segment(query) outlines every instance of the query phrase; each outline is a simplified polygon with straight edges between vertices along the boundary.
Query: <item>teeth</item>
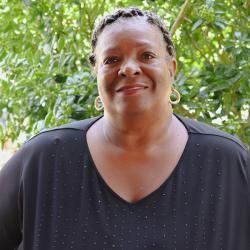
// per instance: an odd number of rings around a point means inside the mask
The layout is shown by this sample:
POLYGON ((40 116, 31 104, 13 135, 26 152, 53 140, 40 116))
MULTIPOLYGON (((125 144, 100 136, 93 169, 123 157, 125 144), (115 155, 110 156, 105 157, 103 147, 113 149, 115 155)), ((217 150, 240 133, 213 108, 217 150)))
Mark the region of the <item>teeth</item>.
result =
POLYGON ((129 88, 125 88, 120 90, 121 91, 131 90, 135 90, 145 88, 143 87, 133 87, 129 88))
POLYGON ((124 91, 134 90, 145 89, 148 87, 146 86, 136 86, 132 87, 134 86, 128 87, 130 86, 123 86, 125 87, 121 87, 121 88, 117 90, 117 92, 124 91))
POLYGON ((130 89, 141 89, 143 87, 134 87, 132 88, 127 88, 130 89))

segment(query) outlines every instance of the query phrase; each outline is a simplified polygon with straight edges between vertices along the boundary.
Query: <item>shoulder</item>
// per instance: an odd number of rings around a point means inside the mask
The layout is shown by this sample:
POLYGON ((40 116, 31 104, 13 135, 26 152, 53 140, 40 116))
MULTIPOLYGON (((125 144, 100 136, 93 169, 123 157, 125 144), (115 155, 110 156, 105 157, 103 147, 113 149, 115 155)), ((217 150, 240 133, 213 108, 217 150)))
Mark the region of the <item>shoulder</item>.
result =
POLYGON ((195 135, 197 140, 205 141, 208 145, 213 146, 219 146, 226 150, 226 149, 231 150, 241 150, 246 152, 248 151, 246 145, 237 138, 237 137, 227 133, 205 123, 191 119, 182 117, 183 116, 176 115, 177 117, 183 124, 186 128, 189 134, 195 135))
POLYGON ((53 149, 55 145, 61 144, 65 144, 70 145, 72 141, 76 141, 81 140, 83 135, 93 123, 99 119, 101 117, 92 117, 94 118, 84 119, 86 120, 77 121, 57 127, 50 129, 49 129, 42 131, 38 134, 30 138, 24 145, 25 148, 33 149, 34 148, 48 149, 48 147, 53 147, 53 149))
POLYGON ((190 119, 182 117, 177 115, 177 117, 183 124, 186 128, 190 136, 192 143, 188 145, 192 145, 189 149, 190 154, 194 153, 201 156, 202 155, 201 161, 206 161, 212 163, 213 168, 217 166, 217 169, 221 165, 226 172, 231 174, 227 176, 232 175, 237 176, 237 173, 240 173, 246 183, 247 183, 249 195, 250 193, 250 155, 249 151, 245 145, 236 137, 225 132, 219 130, 209 125, 190 119))
MULTIPOLYGON (((87 148, 86 139, 85 134, 88 129, 98 118, 98 117, 88 119, 67 124, 62 126, 47 130, 43 131, 26 141, 19 151, 12 157, 12 162, 17 163, 23 177, 27 177, 32 173, 34 178, 35 173, 46 173, 52 171, 57 168, 61 168, 67 162, 71 161, 74 166, 80 163, 76 162, 84 159, 87 148)), ((30 181, 32 178, 30 176, 30 181)))

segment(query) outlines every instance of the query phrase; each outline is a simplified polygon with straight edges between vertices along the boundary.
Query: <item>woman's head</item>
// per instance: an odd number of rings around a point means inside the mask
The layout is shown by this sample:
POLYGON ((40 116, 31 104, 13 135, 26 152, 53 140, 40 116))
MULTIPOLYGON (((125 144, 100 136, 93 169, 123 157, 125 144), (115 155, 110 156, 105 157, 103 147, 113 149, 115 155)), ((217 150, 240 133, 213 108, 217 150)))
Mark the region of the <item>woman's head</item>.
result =
POLYGON ((169 55, 175 57, 175 48, 173 43, 171 39, 171 35, 169 31, 165 28, 164 24, 158 16, 152 12, 147 11, 143 11, 137 8, 133 7, 130 8, 118 9, 113 12, 106 15, 102 18, 96 26, 93 32, 92 37, 91 43, 92 49, 92 53, 90 57, 90 62, 94 67, 96 63, 96 61, 95 50, 97 45, 99 36, 102 32, 107 26, 116 22, 123 18, 140 17, 144 17, 147 22, 158 27, 162 34, 164 40, 166 44, 166 49, 169 55))
POLYGON ((161 114, 171 109, 168 98, 171 92, 171 88, 176 68, 175 52, 171 41, 169 32, 164 29, 160 19, 151 13, 141 11, 135 8, 126 10, 118 10, 111 20, 112 14, 104 18, 97 27, 93 37, 93 64, 96 70, 98 87, 99 94, 104 106, 104 110, 111 115, 118 114, 141 114, 144 112, 161 112, 161 114))

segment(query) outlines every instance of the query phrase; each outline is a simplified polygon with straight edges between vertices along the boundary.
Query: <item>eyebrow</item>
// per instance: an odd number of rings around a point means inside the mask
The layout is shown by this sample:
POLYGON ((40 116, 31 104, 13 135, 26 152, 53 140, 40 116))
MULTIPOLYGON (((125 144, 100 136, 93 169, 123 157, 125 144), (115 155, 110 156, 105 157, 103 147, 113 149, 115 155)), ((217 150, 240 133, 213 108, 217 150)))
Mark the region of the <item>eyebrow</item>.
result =
MULTIPOLYGON (((103 54, 114 51, 120 50, 120 47, 118 46, 111 46, 109 47, 103 51, 102 50, 102 54, 103 54)), ((136 42, 135 45, 139 47, 148 47, 152 48, 151 44, 147 42, 136 42)))

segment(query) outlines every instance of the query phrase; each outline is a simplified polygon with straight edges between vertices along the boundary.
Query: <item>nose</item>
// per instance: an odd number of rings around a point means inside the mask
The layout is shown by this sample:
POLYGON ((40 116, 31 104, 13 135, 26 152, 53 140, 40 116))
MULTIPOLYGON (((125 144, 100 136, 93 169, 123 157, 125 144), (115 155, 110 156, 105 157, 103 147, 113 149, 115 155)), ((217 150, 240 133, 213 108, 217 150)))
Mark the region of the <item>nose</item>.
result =
POLYGON ((122 64, 118 72, 119 77, 120 76, 127 77, 132 77, 136 75, 140 75, 141 74, 141 70, 139 65, 136 61, 131 59, 132 60, 128 60, 122 64))

